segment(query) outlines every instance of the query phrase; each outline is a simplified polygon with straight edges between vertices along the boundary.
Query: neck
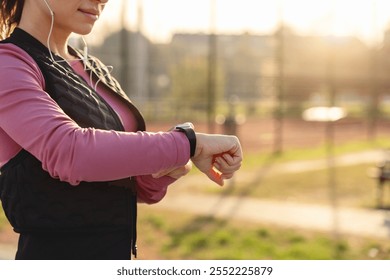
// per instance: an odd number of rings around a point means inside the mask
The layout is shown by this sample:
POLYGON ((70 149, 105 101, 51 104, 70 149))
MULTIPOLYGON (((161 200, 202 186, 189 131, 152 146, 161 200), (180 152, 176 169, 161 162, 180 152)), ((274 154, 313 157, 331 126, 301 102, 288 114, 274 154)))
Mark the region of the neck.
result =
POLYGON ((27 9, 23 9, 21 20, 18 26, 19 27, 27 32, 38 40, 48 48, 52 52, 59 55, 65 59, 69 59, 71 57, 68 52, 67 45, 69 37, 72 34, 69 32, 63 32, 55 26, 55 19, 49 14, 45 14, 29 13, 27 9), (53 28, 52 25, 52 20, 53 22, 53 28))

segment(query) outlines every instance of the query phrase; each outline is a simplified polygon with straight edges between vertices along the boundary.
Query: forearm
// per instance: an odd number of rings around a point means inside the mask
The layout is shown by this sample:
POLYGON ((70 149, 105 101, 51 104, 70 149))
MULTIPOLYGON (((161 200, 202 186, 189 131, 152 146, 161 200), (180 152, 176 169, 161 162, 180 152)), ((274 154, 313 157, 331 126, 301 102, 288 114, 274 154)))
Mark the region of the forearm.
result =
POLYGON ((1 126, 8 135, 23 148, 30 152, 42 162, 43 168, 49 172, 53 177, 57 177, 72 184, 77 184, 81 181, 102 181, 113 180, 125 177, 150 174, 169 168, 186 164, 189 158, 189 145, 185 136, 178 132, 162 133, 150 133, 144 132, 130 133, 100 130, 89 128, 85 129, 81 128, 63 113, 61 109, 43 92, 36 91, 33 99, 19 92, 18 102, 12 102, 9 96, 0 96, 0 111, 3 117, 0 121, 1 126))
POLYGON ((51 149, 44 149, 36 147, 31 150, 37 150, 37 157, 42 160, 43 167, 50 172, 53 177, 58 177, 62 180, 68 181, 72 184, 76 184, 81 181, 109 181, 131 176, 148 175, 163 169, 183 165, 189 157, 184 150, 179 146, 185 146, 185 143, 176 143, 181 140, 179 135, 164 133, 148 133, 144 132, 132 133, 126 133, 110 131, 109 132, 97 130, 91 131, 90 129, 77 136, 72 136, 69 142, 63 144, 61 148, 51 149))

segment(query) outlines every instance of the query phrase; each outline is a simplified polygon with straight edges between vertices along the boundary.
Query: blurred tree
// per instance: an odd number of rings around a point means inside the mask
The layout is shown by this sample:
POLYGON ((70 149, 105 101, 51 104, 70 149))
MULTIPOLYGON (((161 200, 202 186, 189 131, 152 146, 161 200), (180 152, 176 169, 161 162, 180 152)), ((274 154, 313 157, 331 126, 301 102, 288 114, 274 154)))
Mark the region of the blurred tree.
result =
MULTIPOLYGON (((207 108, 207 85, 208 87, 207 72, 208 66, 206 57, 186 57, 176 63, 171 65, 170 69, 171 85, 171 94, 170 94, 174 101, 174 105, 177 118, 181 119, 193 116, 194 112, 204 112, 207 108)), ((221 85, 223 85, 221 72, 219 68, 217 71, 216 83, 217 87, 216 93, 217 100, 220 99, 222 90, 221 85)))

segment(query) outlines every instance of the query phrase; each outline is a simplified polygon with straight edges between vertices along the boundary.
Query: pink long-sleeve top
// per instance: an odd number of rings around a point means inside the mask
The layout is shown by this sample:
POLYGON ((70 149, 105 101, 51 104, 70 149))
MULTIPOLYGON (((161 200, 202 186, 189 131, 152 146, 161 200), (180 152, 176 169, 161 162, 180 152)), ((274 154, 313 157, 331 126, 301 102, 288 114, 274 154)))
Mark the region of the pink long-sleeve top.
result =
MULTIPOLYGON (((174 182, 173 178, 166 176, 159 178, 153 178, 151 174, 166 169, 185 165, 189 159, 189 142, 184 134, 179 132, 161 132, 155 133, 135 131, 136 123, 131 111, 113 95, 98 84, 97 91, 113 108, 120 118, 127 132, 109 131, 91 128, 81 128, 72 119, 68 117, 58 105, 45 91, 45 81, 39 68, 33 59, 24 51, 12 44, 0 44, 0 167, 4 165, 22 149, 25 149, 41 161, 43 169, 49 172, 51 176, 76 186, 82 181, 110 181, 132 176, 136 178, 138 185, 138 198, 139 202, 154 203, 159 201, 165 196, 168 185, 174 182)), ((96 82, 91 82, 80 61, 69 62, 73 69, 94 87, 96 82)))

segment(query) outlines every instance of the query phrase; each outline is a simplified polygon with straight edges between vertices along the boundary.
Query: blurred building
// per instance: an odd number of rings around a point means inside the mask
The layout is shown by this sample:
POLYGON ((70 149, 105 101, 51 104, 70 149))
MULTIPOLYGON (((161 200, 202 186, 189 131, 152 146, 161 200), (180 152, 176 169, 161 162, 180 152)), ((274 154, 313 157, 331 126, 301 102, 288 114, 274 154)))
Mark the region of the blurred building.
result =
POLYGON ((125 29, 123 29, 115 33, 110 34, 100 46, 95 46, 92 51, 94 55, 100 58, 104 63, 112 68, 112 73, 120 82, 123 89, 132 99, 142 102, 148 99, 150 94, 150 87, 149 83, 150 75, 150 60, 151 48, 152 46, 148 39, 141 33, 137 32, 131 32, 125 29))
MULTIPOLYGON (((223 102, 234 96, 239 98, 241 103, 247 103, 249 107, 258 104, 272 104, 277 102, 278 78, 281 60, 283 64, 283 78, 284 98, 287 110, 298 114, 306 104, 325 105, 330 91, 334 91, 335 101, 345 103, 364 103, 376 94, 378 100, 385 98, 389 92, 390 82, 382 73, 387 73, 390 67, 390 30, 385 33, 382 49, 373 49, 355 37, 299 36, 286 27, 274 34, 256 35, 247 33, 230 35, 224 34, 217 35, 217 71, 216 80, 218 101, 223 102), (283 39, 283 49, 276 48, 283 39), (281 37, 279 32, 283 32, 281 37)), ((207 89, 207 73, 209 49, 209 35, 201 33, 190 34, 182 33, 174 34, 171 41, 166 44, 153 44, 140 33, 123 30, 109 36, 102 45, 92 51, 105 62, 114 67, 113 73, 121 82, 129 96, 140 101, 170 100, 171 106, 203 110, 207 89)), ((154 109, 163 112, 161 106, 156 105, 154 109)))

